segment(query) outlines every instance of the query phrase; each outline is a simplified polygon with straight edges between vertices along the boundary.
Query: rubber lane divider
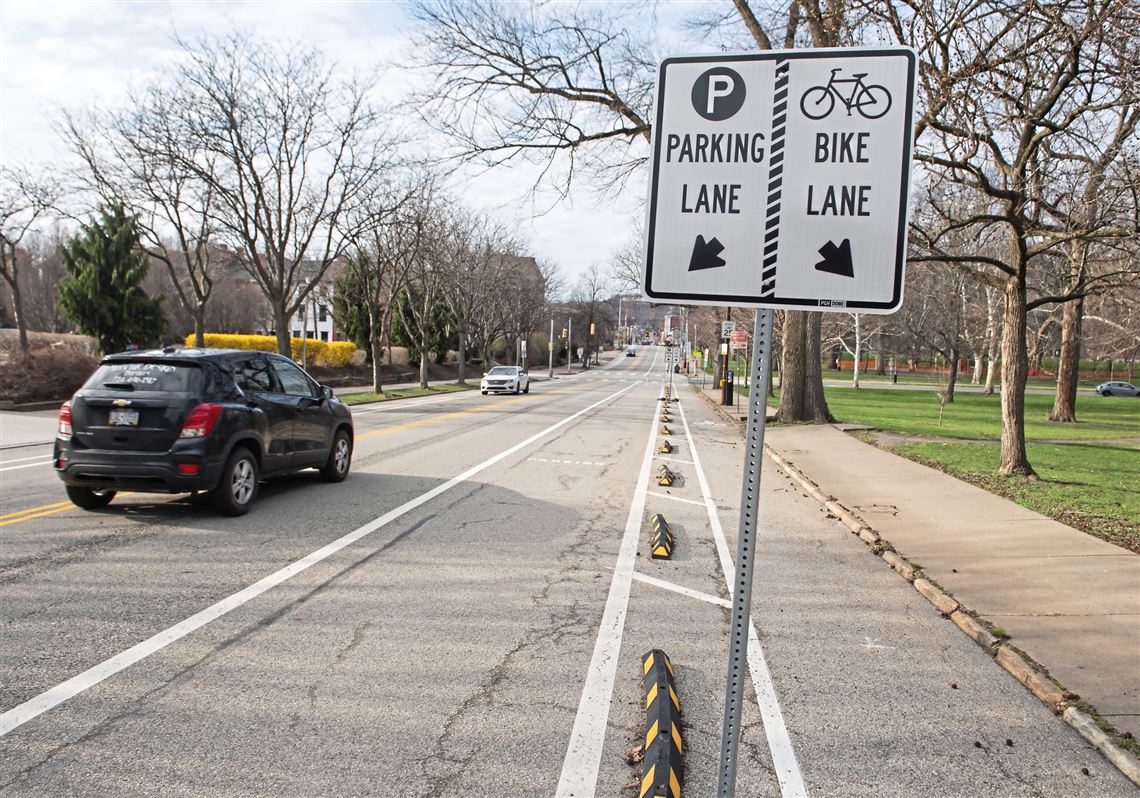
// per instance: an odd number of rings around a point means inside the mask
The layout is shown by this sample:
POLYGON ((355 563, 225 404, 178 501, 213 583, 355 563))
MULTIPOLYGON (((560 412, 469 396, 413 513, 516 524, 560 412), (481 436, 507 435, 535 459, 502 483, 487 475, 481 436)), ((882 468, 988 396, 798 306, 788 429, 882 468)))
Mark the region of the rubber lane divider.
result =
POLYGON ((661 434, 664 435, 671 435, 673 434, 669 427, 663 425, 661 429, 661 434))
POLYGON ((661 486, 672 486, 676 475, 665 465, 663 464, 659 466, 657 473, 657 483, 661 486))
POLYGON ((674 549, 674 537, 671 529, 662 514, 655 514, 651 519, 653 534, 651 540, 651 555, 653 559, 669 559, 674 549))
POLYGON ((658 452, 664 454, 669 454, 673 452, 674 448, 671 443, 666 439, 659 448, 658 452))
POLYGON ((646 692, 646 731, 644 747, 643 772, 639 797, 662 796, 669 798, 681 798, 683 747, 679 699, 676 691, 672 666, 666 654, 659 649, 653 649, 643 657, 643 673, 646 692))

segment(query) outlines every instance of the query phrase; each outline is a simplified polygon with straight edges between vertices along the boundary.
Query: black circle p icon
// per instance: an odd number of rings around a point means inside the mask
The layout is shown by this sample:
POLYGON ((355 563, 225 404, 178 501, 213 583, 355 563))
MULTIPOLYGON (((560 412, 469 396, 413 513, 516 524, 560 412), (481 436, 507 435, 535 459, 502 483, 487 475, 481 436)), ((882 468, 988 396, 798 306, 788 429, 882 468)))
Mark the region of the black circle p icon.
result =
POLYGON ((746 94, 745 82, 736 71, 726 67, 720 66, 708 70, 697 79, 693 86, 691 96, 694 108, 699 115, 711 121, 723 121, 735 115, 742 107, 746 94))

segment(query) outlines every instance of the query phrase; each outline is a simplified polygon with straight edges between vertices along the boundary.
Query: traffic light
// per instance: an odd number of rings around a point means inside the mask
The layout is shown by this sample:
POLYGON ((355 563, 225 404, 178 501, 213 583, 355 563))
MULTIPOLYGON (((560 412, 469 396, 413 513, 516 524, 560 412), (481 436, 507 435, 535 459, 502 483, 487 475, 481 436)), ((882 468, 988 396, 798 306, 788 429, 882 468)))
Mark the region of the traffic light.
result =
POLYGON ((564 339, 563 340, 567 338, 568 332, 566 327, 562 327, 561 339, 564 339))
POLYGON ((594 335, 595 333, 595 323, 591 322, 590 327, 590 335, 594 335))

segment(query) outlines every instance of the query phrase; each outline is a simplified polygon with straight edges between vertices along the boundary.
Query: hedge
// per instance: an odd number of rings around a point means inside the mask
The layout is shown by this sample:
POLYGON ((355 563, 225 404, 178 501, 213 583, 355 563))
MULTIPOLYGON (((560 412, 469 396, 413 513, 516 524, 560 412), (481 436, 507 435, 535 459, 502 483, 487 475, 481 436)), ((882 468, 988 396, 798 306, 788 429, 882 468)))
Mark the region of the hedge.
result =
MULTIPOLYGON (((328 342, 309 338, 306 343, 309 363, 324 367, 346 367, 357 347, 351 342, 328 342)), ((271 336, 205 333, 204 338, 205 347, 212 348, 249 350, 277 352, 277 339, 271 336)), ((300 362, 302 358, 302 348, 306 342, 300 338, 291 338, 291 357, 296 361, 300 362)), ((186 346, 194 346, 196 336, 192 333, 186 337, 186 346)))

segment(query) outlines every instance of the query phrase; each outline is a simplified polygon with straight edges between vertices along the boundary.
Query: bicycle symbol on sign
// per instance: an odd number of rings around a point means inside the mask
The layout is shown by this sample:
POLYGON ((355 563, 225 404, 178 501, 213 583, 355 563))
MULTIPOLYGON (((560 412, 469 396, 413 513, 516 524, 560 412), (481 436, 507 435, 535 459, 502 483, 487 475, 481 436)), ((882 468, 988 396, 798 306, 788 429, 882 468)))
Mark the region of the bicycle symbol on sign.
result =
POLYGON ((805 91, 801 98, 800 104, 803 114, 810 119, 819 120, 828 116, 835 108, 836 99, 843 103, 849 117, 855 109, 866 119, 878 119, 887 113, 891 106, 891 95, 884 86, 876 84, 867 85, 862 81, 869 73, 853 73, 850 78, 839 78, 835 75, 843 70, 840 68, 831 69, 831 76, 826 86, 814 86, 805 91), (852 84, 849 93, 845 97, 838 86, 852 84))

